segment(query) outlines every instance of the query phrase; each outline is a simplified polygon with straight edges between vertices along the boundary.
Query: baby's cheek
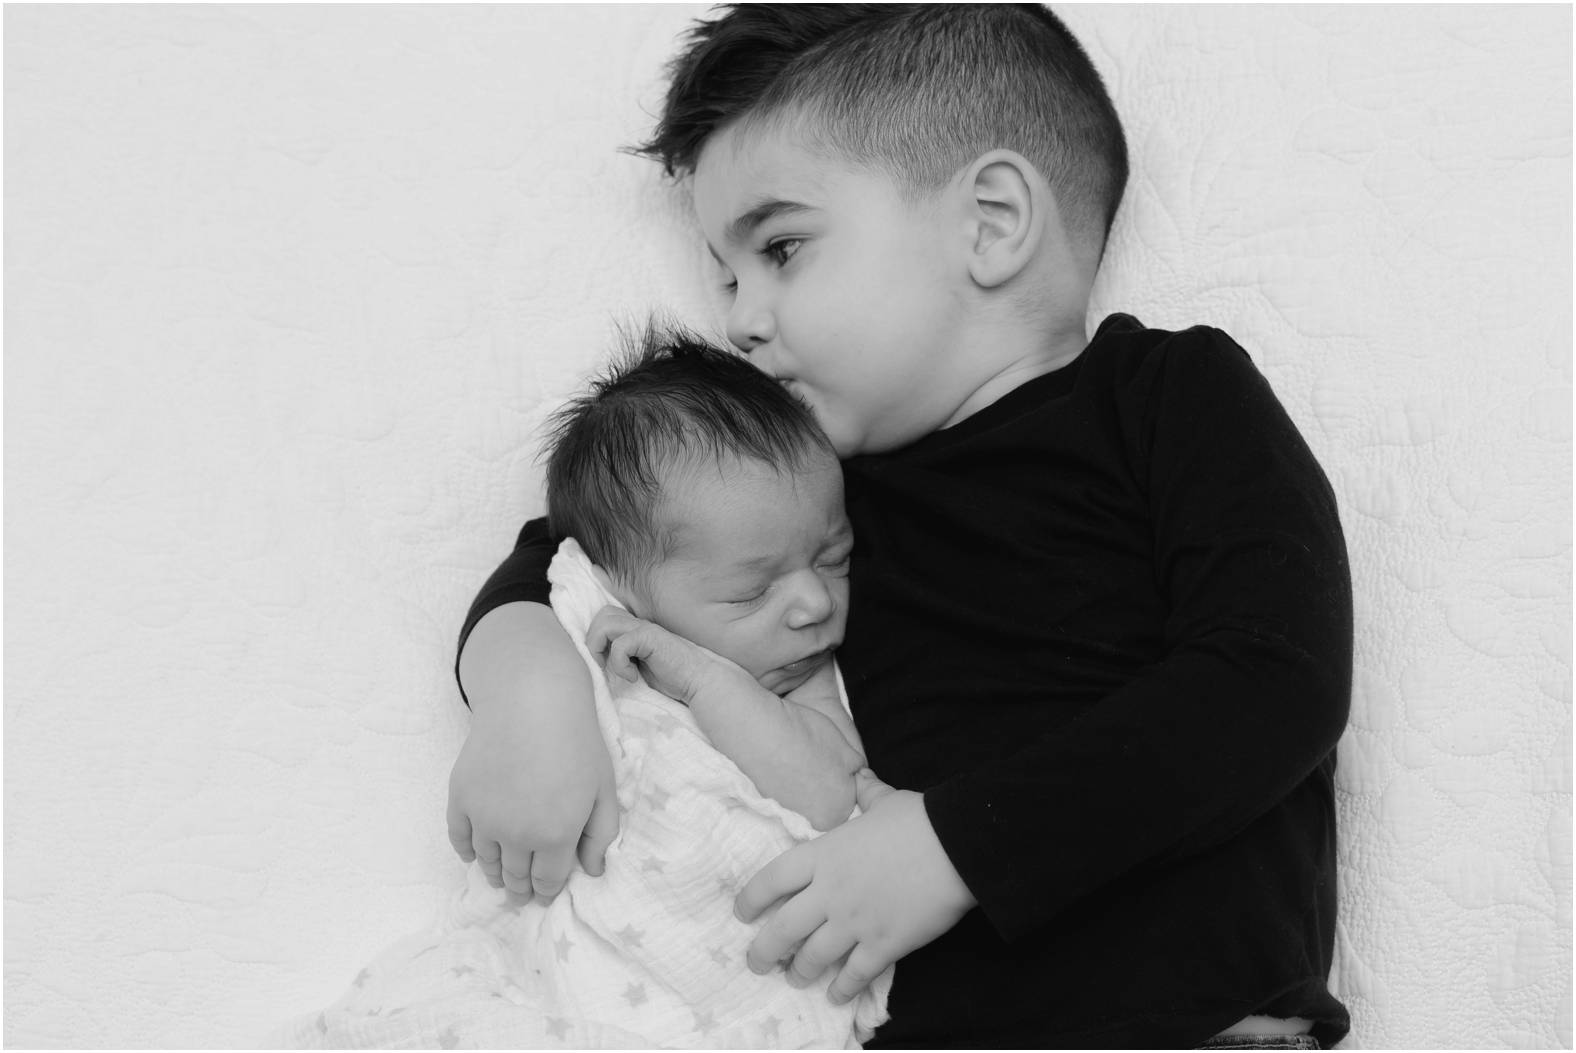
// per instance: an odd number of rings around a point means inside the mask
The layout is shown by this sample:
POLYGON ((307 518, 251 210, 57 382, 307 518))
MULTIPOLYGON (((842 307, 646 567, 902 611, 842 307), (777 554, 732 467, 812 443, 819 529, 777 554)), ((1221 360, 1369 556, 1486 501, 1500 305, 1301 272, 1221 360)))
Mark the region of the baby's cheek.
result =
POLYGON ((774 656, 779 648, 770 645, 774 642, 761 636, 753 636, 747 639, 736 641, 737 645, 730 653, 737 656, 732 659, 758 680, 776 668, 774 656))
POLYGON ((837 611, 834 617, 839 634, 843 629, 848 615, 850 599, 849 579, 845 576, 838 579, 833 587, 832 592, 836 602, 837 611))

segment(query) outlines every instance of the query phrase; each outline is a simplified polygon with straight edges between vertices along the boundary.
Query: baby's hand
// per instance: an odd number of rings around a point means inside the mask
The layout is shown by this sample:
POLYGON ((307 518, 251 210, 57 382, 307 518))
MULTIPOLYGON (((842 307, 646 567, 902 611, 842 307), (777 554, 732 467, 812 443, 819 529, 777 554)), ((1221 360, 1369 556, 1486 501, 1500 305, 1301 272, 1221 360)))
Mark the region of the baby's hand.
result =
POLYGON ((855 786, 856 802, 862 812, 869 812, 877 801, 895 792, 895 788, 881 781, 868 766, 855 772, 855 786))
POLYGON ((587 634, 586 645, 593 654, 604 655, 607 670, 632 682, 640 680, 642 666, 651 686, 665 695, 687 705, 693 702, 697 694, 728 678, 750 675, 738 665, 655 624, 636 617, 617 607, 609 605, 603 608, 592 621, 587 634))

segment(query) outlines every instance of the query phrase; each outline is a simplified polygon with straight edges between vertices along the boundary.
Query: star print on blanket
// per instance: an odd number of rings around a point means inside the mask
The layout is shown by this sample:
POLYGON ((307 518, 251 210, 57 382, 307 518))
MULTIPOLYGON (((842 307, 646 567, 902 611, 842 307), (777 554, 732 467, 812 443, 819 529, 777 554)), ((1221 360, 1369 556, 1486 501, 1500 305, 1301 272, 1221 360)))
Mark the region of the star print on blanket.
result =
POLYGON ((840 1048, 857 1045, 885 1019, 891 969, 850 1005, 832 1006, 825 997, 831 974, 805 989, 791 988, 780 971, 758 977, 745 966, 744 953, 760 922, 747 926, 732 916, 733 897, 755 871, 794 843, 816 836, 807 819, 760 795, 737 767, 707 742, 687 709, 644 685, 607 677, 582 643, 592 616, 612 599, 594 578, 589 561, 573 541, 564 542, 550 568, 553 607, 593 673, 598 717, 612 756, 622 814, 620 834, 609 849, 603 877, 576 872, 554 903, 513 905, 471 865, 465 888, 454 895, 431 926, 380 953, 332 1008, 294 1021, 276 1044, 296 1048, 840 1048))

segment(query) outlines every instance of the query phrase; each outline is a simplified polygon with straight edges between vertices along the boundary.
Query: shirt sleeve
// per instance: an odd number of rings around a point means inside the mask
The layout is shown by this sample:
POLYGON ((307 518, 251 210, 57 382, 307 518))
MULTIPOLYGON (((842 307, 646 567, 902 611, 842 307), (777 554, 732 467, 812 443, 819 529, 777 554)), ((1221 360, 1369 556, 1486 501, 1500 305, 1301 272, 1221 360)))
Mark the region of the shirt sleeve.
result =
MULTIPOLYGON (((520 532, 513 551, 489 577, 472 603, 461 629, 456 652, 455 675, 459 684, 459 657, 472 630, 485 615, 498 607, 511 602, 534 602, 546 605, 550 603, 550 586, 547 574, 557 546, 548 528, 547 520, 544 516, 527 522, 520 532)), ((469 702, 460 683, 461 697, 469 707, 469 702)))
POLYGON ((1349 568, 1334 495, 1311 451, 1245 352, 1221 332, 1201 329, 1175 335, 1128 396, 1129 458, 1147 491, 1154 532, 1156 581, 1167 601, 1163 658, 1070 722, 985 770, 967 771, 926 791, 925 806, 939 839, 992 926, 1007 941, 1023 935, 1127 873, 1184 859, 1233 837, 1280 802, 1329 758, 1344 728, 1349 708, 1353 628, 1349 568))

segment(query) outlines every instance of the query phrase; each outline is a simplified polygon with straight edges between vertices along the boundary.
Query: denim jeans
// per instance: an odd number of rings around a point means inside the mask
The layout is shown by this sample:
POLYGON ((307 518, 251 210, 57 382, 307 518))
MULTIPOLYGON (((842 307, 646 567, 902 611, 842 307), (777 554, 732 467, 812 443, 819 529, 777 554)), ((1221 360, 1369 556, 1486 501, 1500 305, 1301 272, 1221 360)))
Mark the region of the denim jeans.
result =
POLYGON ((1197 1048, 1216 1050, 1318 1050, 1322 1048, 1319 1042, 1308 1034, 1285 1035, 1271 1034, 1235 1034, 1214 1037, 1197 1048))

